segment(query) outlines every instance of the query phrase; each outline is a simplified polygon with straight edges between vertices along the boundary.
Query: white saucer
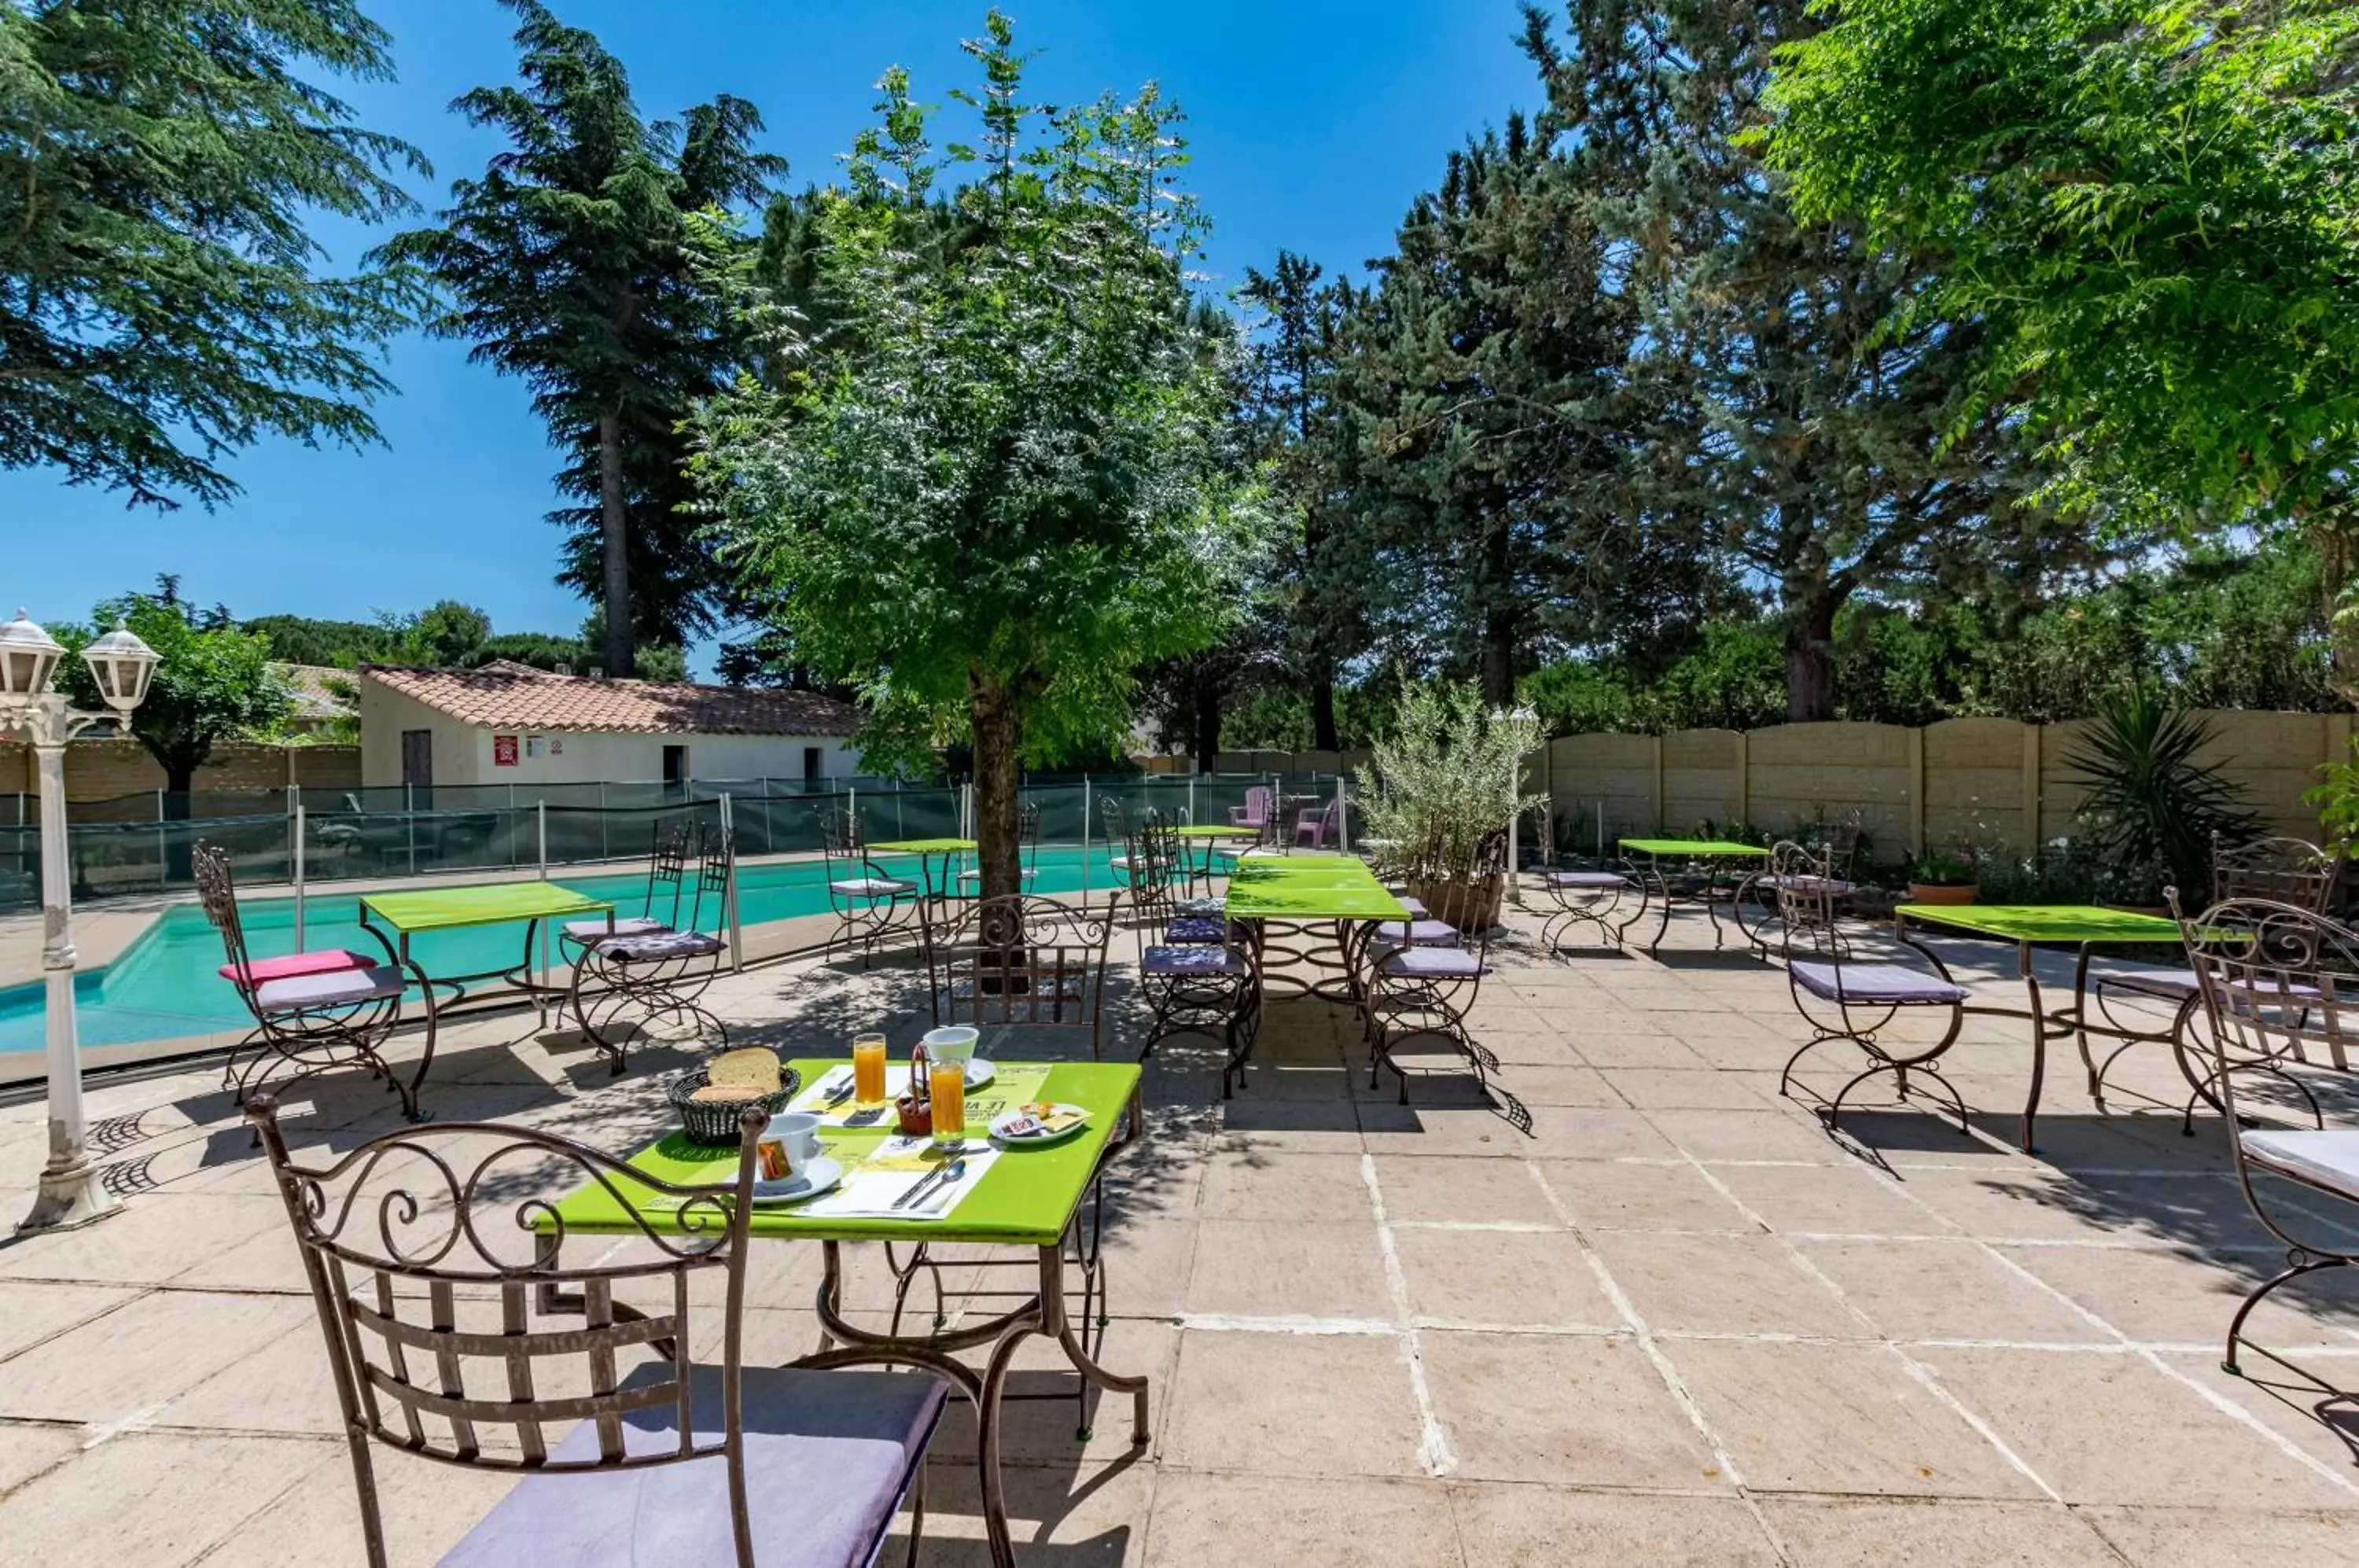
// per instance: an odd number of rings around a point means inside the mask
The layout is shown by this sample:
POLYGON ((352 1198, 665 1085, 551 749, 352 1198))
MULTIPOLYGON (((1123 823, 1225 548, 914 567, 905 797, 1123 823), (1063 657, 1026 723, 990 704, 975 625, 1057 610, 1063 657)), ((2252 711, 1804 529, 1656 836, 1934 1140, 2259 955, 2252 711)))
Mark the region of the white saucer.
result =
POLYGON ((834 1159, 822 1155, 809 1161, 802 1171, 795 1176, 775 1181, 757 1179, 754 1185, 754 1197, 756 1202, 791 1203, 814 1196, 832 1189, 841 1181, 844 1173, 842 1166, 834 1159))
POLYGON ((985 1086, 995 1079, 995 1067, 988 1061, 979 1058, 970 1058, 966 1063, 965 1073, 966 1086, 971 1089, 985 1086))
POLYGON ((1018 1148, 1040 1147, 1060 1143, 1086 1129, 1089 1124, 1083 1107, 1060 1103, 1053 1106, 1057 1111, 1083 1112, 1083 1119, 1060 1132, 1016 1136, 1006 1132, 1006 1126, 1020 1118, 1025 1114, 1020 1108, 1006 1112, 993 1119, 989 1129, 993 1138, 1005 1147, 1018 1148))

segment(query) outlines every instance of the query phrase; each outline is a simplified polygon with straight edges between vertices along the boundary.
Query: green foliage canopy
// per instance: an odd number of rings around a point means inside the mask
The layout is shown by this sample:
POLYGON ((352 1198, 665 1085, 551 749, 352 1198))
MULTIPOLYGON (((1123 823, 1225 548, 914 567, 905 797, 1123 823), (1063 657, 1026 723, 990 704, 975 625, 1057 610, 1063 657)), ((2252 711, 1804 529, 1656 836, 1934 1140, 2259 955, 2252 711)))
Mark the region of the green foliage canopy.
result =
POLYGON ((1017 892, 1014 799, 1017 762, 1114 745, 1126 728, 1136 667, 1208 643, 1237 608, 1224 593, 1260 523, 1253 495, 1223 449, 1226 343, 1201 331, 1181 270, 1201 222, 1193 200, 1173 184, 1185 155, 1174 109, 1150 87, 1128 103, 1106 95, 1053 112, 1025 102, 1011 27, 996 11, 968 49, 984 75, 981 93, 958 95, 981 120, 980 148, 951 145, 949 158, 979 177, 949 195, 960 220, 951 251, 929 200, 937 176, 928 114, 897 68, 884 76, 879 124, 854 142, 844 187, 821 197, 817 269, 835 325, 799 370, 770 386, 745 381, 700 416, 698 463, 729 553, 822 677, 862 682, 874 701, 872 757, 899 740, 930 746, 973 737, 984 895, 1017 892))
POLYGON ((266 435, 359 446, 378 439, 369 405, 390 387, 378 367, 383 343, 414 321, 422 296, 405 268, 370 267, 346 278, 321 274, 325 253, 304 226, 313 210, 371 224, 410 206, 393 172, 427 167, 408 143, 356 126, 351 109, 302 74, 309 67, 366 82, 391 78, 387 35, 350 0, 174 0, 136 5, 0 0, 0 468, 53 465, 71 483, 125 490, 132 502, 172 506, 183 495, 212 507, 237 492, 221 460, 266 435))
POLYGON ((216 744, 283 722, 293 706, 293 694, 271 668, 267 638, 237 626, 223 610, 201 611, 179 596, 175 580, 166 576, 154 593, 131 593, 96 605, 92 626, 67 628, 59 635, 69 652, 59 667, 60 688, 76 705, 97 712, 104 705, 79 651, 92 637, 122 621, 159 656, 147 696, 130 718, 130 730, 167 775, 168 806, 184 816, 194 774, 209 759, 216 744))

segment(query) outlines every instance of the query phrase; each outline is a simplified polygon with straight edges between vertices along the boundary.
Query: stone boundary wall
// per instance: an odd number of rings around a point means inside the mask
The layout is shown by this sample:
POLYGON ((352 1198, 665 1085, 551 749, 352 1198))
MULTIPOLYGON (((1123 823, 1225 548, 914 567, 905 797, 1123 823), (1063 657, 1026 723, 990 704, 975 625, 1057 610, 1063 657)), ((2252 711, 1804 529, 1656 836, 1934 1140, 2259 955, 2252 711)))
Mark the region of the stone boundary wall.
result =
MULTIPOLYGON (((1652 735, 1593 734, 1556 738, 1530 767, 1530 788, 1547 793, 1577 849, 1596 848, 1601 824, 1607 847, 1616 836, 1740 822, 1774 834, 1809 822, 1858 817, 1881 861, 1968 838, 2020 846, 2068 833, 2082 793, 2071 763, 2084 722, 2037 725, 1996 718, 1963 718, 1919 728, 1846 721, 1782 725, 1754 731, 1691 730, 1652 735)), ((2215 738, 2202 759, 2222 768, 2270 832, 2316 838, 2318 819, 2300 799, 2321 763, 2350 756, 2353 714, 2207 710, 2215 738)))
MULTIPOLYGON (((353 789, 361 783, 360 749, 357 746, 315 744, 287 746, 233 743, 215 746, 212 761, 194 776, 193 793, 284 791, 291 783, 306 789, 353 789)), ((166 775, 140 744, 125 738, 77 739, 67 750, 64 773, 68 802, 101 800, 153 792, 165 787, 166 775)), ((14 741, 0 743, 0 796, 38 796, 38 779, 31 748, 14 741)), ((28 799, 27 818, 35 811, 28 799)))

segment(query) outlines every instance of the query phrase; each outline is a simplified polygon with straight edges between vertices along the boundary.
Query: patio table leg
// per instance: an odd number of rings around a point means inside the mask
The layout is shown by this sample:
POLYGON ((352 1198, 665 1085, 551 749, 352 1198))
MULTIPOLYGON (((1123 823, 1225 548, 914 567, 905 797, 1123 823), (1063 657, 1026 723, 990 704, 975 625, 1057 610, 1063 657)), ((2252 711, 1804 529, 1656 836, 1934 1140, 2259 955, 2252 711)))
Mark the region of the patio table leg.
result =
POLYGON ((2021 1120, 2020 1149, 2027 1155, 2034 1152, 2034 1123, 2043 1087, 2045 1065, 2045 1046, 2051 1035, 2049 1018, 2044 1010, 2041 990, 2032 965, 2032 946, 2027 942, 2018 944, 2018 964, 2027 990, 2033 1039, 2033 1058, 2029 1088, 2021 1120))
POLYGON ((1648 946, 1649 956, 1658 956, 1662 941, 1667 936, 1672 899, 1669 885, 1661 868, 1659 856, 1649 859, 1649 875, 1661 898, 1658 930, 1654 940, 1648 946))

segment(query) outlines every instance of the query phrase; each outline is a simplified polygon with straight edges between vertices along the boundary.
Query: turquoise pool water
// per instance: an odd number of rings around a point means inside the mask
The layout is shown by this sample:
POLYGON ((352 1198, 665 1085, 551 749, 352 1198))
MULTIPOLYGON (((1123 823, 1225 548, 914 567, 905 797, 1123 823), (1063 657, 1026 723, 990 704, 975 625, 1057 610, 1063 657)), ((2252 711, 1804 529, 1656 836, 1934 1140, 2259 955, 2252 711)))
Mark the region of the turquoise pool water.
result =
MULTIPOLYGON (((245 1028, 250 1021, 231 985, 215 972, 225 959, 220 939, 197 907, 168 909, 107 967, 77 975, 77 1026, 85 1046, 124 1045, 245 1028)), ((739 874, 740 915, 745 925, 826 912, 829 907, 821 861, 745 866, 739 874)), ((419 935, 411 953, 429 975, 492 971, 516 962, 522 950, 524 925, 518 923, 419 935)), ((43 987, 35 984, 0 987, 0 1081, 33 1075, 34 1066, 24 1055, 43 1050, 43 987)), ((1087 855, 1089 888, 1105 888, 1113 880, 1104 847, 1044 846, 1038 851, 1037 891, 1049 894, 1080 892, 1087 855)), ((344 947, 371 953, 381 950, 359 927, 356 898, 312 898, 307 901, 305 945, 312 949, 344 947)), ((292 898, 247 900, 241 906, 249 949, 258 958, 296 951, 292 898)), ((616 900, 618 914, 637 913, 647 884, 643 873, 551 878, 587 895, 616 900)), ((708 899, 704 925, 717 930, 720 911, 708 899)), ((879 855, 887 869, 901 871, 894 857, 879 855)))

